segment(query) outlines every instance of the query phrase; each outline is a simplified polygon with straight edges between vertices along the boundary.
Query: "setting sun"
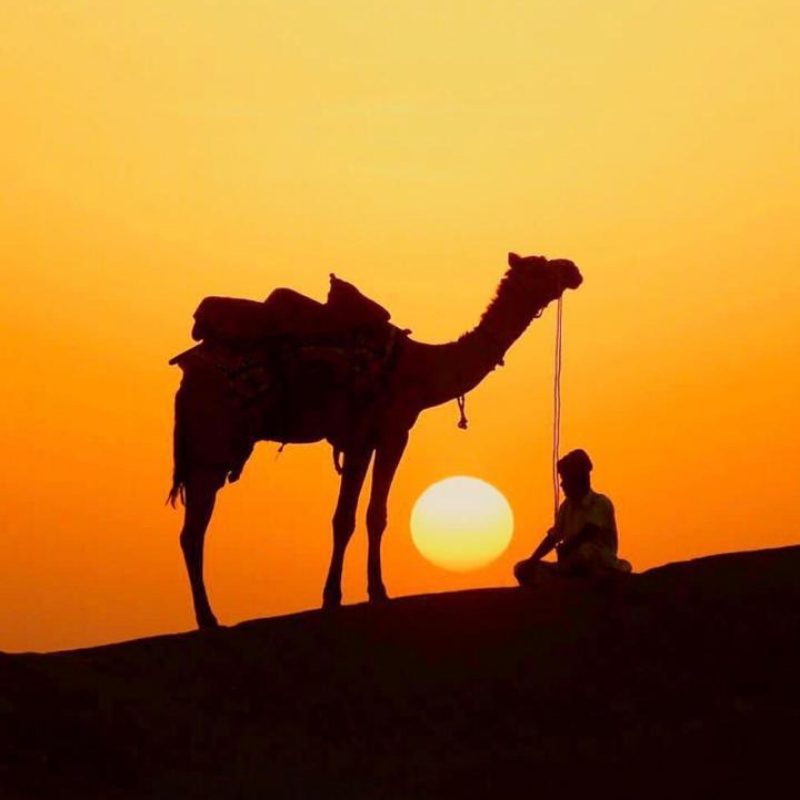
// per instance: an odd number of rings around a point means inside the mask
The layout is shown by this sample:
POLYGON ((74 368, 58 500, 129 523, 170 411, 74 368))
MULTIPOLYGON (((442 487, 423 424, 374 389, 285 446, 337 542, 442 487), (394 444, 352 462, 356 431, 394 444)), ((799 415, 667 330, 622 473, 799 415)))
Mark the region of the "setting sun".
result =
POLYGON ((469 571, 489 564, 501 555, 509 545, 513 532, 513 513, 507 500, 497 489, 485 481, 473 477, 455 476, 432 484, 418 499, 413 509, 410 522, 412 538, 419 552, 432 563, 449 570, 458 571, 469 571))

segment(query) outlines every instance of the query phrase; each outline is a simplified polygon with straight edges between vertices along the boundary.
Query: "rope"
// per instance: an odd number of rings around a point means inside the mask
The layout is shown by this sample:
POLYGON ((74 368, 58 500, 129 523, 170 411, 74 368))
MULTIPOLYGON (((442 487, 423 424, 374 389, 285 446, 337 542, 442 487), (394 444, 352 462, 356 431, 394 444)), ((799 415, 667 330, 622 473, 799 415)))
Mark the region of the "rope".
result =
POLYGON ((557 464, 559 456, 560 442, 561 400, 562 337, 562 299, 560 295, 557 302, 556 327, 553 402, 553 438, 552 461, 552 474, 554 501, 554 521, 560 504, 560 488, 557 464))

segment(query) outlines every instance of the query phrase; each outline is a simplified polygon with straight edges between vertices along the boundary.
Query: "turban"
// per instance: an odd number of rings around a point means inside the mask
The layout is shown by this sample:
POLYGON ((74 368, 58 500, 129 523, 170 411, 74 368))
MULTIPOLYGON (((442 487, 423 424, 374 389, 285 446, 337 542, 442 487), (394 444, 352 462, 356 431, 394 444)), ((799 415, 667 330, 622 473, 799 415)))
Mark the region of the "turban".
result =
POLYGON ((560 475, 565 475, 588 474, 592 469, 592 463, 587 453, 581 449, 577 449, 568 453, 557 462, 557 469, 560 475))

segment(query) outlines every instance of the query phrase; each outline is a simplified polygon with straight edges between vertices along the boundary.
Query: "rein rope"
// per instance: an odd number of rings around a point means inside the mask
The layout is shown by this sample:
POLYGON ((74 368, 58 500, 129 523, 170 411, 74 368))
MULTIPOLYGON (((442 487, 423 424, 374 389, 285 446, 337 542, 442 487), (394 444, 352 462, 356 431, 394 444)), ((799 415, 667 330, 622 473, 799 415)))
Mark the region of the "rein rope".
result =
POLYGON ((561 405, 561 379, 562 357, 562 296, 559 296, 557 303, 555 349, 553 404, 553 435, 552 458, 552 474, 554 501, 554 521, 557 516, 560 503, 560 490, 557 464, 559 456, 560 440, 561 405))
MULTIPOLYGON (((563 336, 563 293, 557 300, 555 348, 553 397, 553 428, 552 451, 552 476, 554 511, 554 521, 557 517, 561 496, 558 472, 558 464, 560 445, 561 408, 561 380, 563 336)), ((461 394, 456 398, 460 415, 458 427, 465 431, 469 425, 465 413, 465 395, 461 394)), ((544 309, 540 309, 533 317, 540 317, 544 309)), ((497 346, 496 342, 484 331, 480 331, 483 333, 497 346)), ((503 366, 503 360, 500 356, 497 361, 498 365, 503 366)))

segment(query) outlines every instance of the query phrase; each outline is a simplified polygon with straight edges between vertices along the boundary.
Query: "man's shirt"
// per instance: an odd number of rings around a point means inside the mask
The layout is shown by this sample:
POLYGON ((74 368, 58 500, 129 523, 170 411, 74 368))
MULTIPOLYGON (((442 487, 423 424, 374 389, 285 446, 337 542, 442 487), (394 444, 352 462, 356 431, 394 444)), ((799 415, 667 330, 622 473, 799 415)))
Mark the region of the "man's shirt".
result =
POLYGON ((587 523, 594 525, 600 530, 589 540, 616 557, 618 545, 618 536, 613 504, 609 498, 590 489, 580 501, 565 499, 559 508, 553 528, 549 531, 549 535, 557 541, 565 543, 577 536, 587 523))

